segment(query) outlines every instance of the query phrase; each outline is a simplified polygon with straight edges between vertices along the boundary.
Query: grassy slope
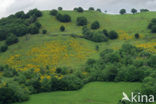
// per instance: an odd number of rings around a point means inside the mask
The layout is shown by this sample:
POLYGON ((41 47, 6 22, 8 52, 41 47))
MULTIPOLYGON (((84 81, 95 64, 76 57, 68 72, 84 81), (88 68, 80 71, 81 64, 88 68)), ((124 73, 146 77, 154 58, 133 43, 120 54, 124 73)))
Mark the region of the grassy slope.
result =
MULTIPOLYGON (((152 18, 156 17, 156 13, 154 12, 141 13, 133 15, 132 14, 120 15, 115 15, 103 14, 98 12, 90 11, 86 11, 83 13, 78 13, 74 11, 59 11, 62 13, 71 15, 72 19, 72 22, 68 23, 61 23, 57 21, 55 17, 49 15, 49 11, 44 11, 42 16, 43 17, 39 18, 39 21, 42 25, 42 29, 46 29, 48 30, 48 34, 43 36, 42 34, 30 36, 30 40, 26 40, 25 36, 20 38, 20 42, 17 44, 10 46, 8 51, 4 53, 0 53, 0 63, 3 64, 8 64, 7 60, 12 56, 19 54, 21 55, 20 60, 21 58, 23 66, 24 65, 33 63, 30 61, 26 61, 32 59, 29 59, 28 55, 26 55, 28 51, 35 47, 39 47, 43 45, 43 44, 47 42, 59 40, 60 42, 64 42, 71 39, 71 38, 67 36, 63 36, 62 34, 75 33, 79 35, 81 35, 81 27, 76 26, 76 18, 79 16, 84 16, 88 18, 89 23, 88 27, 94 20, 98 20, 100 22, 101 26, 100 30, 104 29, 112 30, 121 31, 129 35, 132 35, 136 33, 140 33, 142 36, 146 36, 150 37, 156 35, 155 34, 151 34, 149 30, 147 30, 148 23, 149 23, 152 18), (66 26, 66 31, 64 32, 60 32, 58 28, 62 25, 66 26), (56 34, 61 36, 54 36, 54 34, 56 35, 56 34)), ((123 43, 127 43, 128 42, 134 44, 145 43, 149 41, 149 40, 143 39, 144 38, 137 40, 133 39, 129 40, 121 40, 119 39, 107 42, 101 43, 96 43, 83 39, 72 39, 73 41, 84 42, 82 46, 92 51, 95 51, 95 46, 98 44, 100 47, 100 51, 105 50, 103 49, 109 48, 118 49, 123 43)), ((74 67, 81 66, 89 57, 93 58, 97 58, 99 52, 95 52, 87 56, 86 56, 84 60, 80 60, 78 59, 77 61, 71 60, 74 58, 69 58, 69 65, 63 62, 58 66, 64 66, 64 64, 68 66, 74 67)), ((150 38, 150 41, 156 41, 156 39, 152 38, 150 38)), ((92 53, 89 51, 82 51, 85 53, 92 53)), ((34 63, 37 64, 41 64, 39 63, 34 63)))
POLYGON ((156 17, 156 13, 154 12, 140 13, 132 15, 133 14, 119 15, 115 15, 103 14, 98 12, 90 11, 86 11, 82 13, 80 13, 73 11, 60 11, 60 13, 65 14, 69 14, 72 18, 72 22, 70 23, 65 24, 58 22, 54 16, 50 16, 49 13, 49 11, 44 11, 43 14, 43 18, 42 16, 39 20, 42 24, 43 25, 43 29, 47 29, 49 32, 50 33, 60 33, 59 28, 61 25, 65 25, 67 29, 66 32, 67 33, 77 33, 81 34, 81 27, 76 26, 76 18, 80 16, 86 16, 89 22, 89 26, 93 21, 97 20, 100 22, 101 28, 99 29, 104 29, 120 31, 121 30, 126 32, 130 34, 138 33, 145 34, 149 34, 149 30, 147 30, 147 27, 152 18, 154 18, 156 17))
POLYGON ((139 89, 141 85, 140 83, 122 83, 124 82, 116 83, 98 82, 93 82, 95 83, 90 83, 88 84, 82 89, 78 91, 68 91, 64 92, 60 91, 61 92, 44 93, 33 95, 31 97, 29 101, 28 102, 20 103, 21 104, 117 104, 117 103, 122 97, 122 92, 124 92, 128 94, 133 91, 139 89))

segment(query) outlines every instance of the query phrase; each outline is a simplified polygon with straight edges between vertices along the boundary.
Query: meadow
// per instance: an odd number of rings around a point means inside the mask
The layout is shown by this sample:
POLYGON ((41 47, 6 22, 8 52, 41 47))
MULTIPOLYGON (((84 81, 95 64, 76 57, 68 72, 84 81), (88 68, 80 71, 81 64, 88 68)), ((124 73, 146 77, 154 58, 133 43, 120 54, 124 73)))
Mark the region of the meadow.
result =
MULTIPOLYGON (((151 33, 149 29, 147 29, 148 25, 152 19, 156 17, 156 12, 147 12, 132 14, 118 15, 106 14, 95 11, 85 11, 81 13, 74 11, 69 11, 63 10, 58 12, 62 14, 67 14, 71 16, 71 22, 65 23, 58 21, 55 16, 51 16, 48 11, 42 11, 42 16, 37 18, 37 22, 41 24, 40 30, 38 34, 26 34, 23 36, 18 37, 19 42, 9 46, 7 51, 0 54, 0 62, 2 66, 7 64, 7 66, 0 68, 0 88, 7 86, 11 86, 11 88, 15 88, 18 96, 21 101, 28 100, 28 101, 21 103, 14 103, 17 104, 84 104, 116 104, 122 97, 122 91, 129 93, 133 91, 142 89, 142 83, 146 77, 151 77, 150 80, 154 85, 153 74, 150 76, 151 73, 154 73, 155 63, 154 55, 156 54, 156 33, 151 33), (76 19, 81 16, 88 18, 88 23, 87 27, 90 28, 92 22, 98 20, 100 24, 100 28, 96 30, 91 30, 94 32, 106 29, 109 31, 113 30, 118 33, 118 38, 114 40, 109 39, 107 42, 94 42, 83 38, 82 27, 76 25, 76 19), (63 25, 65 27, 65 31, 61 32, 59 27, 63 25), (135 33, 139 33, 139 39, 135 38, 135 33), (103 82, 94 82, 87 84, 85 84, 92 81, 105 81, 103 82), (46 34, 41 33, 43 30, 47 30, 46 34), (28 98, 28 94, 32 94, 29 101, 28 98), (21 99, 18 94, 22 94, 21 99), (78 90, 76 91, 67 91, 69 90, 78 90), (39 92, 48 92, 50 93, 41 93, 39 92), (124 47, 123 44, 127 44, 124 47), (141 77, 138 78, 139 74, 141 77)), ((4 44, 5 40, 0 41, 0 45, 4 44)))
POLYGON ((32 95, 31 96, 29 101, 21 103, 14 103, 17 104, 46 104, 44 103, 49 104, 116 104, 123 96, 122 97, 122 92, 129 94, 134 91, 139 89, 141 87, 141 83, 129 83, 121 82, 117 83, 107 82, 92 82, 94 83, 90 83, 84 86, 85 87, 77 91, 60 91, 49 93, 44 93, 32 95))

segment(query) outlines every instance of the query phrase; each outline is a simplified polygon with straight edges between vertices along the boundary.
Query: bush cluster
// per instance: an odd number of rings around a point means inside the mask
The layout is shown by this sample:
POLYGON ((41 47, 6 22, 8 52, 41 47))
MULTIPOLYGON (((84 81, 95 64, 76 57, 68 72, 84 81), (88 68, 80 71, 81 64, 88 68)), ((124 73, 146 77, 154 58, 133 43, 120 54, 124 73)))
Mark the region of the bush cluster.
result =
POLYGON ((87 25, 88 22, 86 17, 78 17, 76 22, 77 22, 78 27, 79 26, 82 26, 87 25))
POLYGON ((153 18, 148 26, 148 29, 150 29, 152 33, 156 33, 156 18, 153 18))
POLYGON ((37 19, 37 18, 42 16, 42 12, 36 9, 32 9, 34 10, 30 10, 28 13, 24 13, 23 11, 18 12, 13 15, 11 15, 5 18, 0 19, 0 41, 5 40, 8 45, 10 45, 18 42, 18 37, 23 36, 29 33, 31 34, 35 34, 38 33, 41 26, 42 25, 37 22, 36 23, 37 19))
POLYGON ((105 42, 109 40, 107 39, 113 39, 111 40, 116 39, 118 38, 118 33, 114 31, 106 32, 108 31, 104 29, 103 31, 97 31, 91 32, 93 31, 89 30, 85 25, 82 30, 83 36, 84 38, 95 42, 105 42))
POLYGON ((71 22, 71 17, 67 14, 61 15, 63 14, 57 14, 56 19, 61 22, 66 22, 64 23, 68 22, 71 22))

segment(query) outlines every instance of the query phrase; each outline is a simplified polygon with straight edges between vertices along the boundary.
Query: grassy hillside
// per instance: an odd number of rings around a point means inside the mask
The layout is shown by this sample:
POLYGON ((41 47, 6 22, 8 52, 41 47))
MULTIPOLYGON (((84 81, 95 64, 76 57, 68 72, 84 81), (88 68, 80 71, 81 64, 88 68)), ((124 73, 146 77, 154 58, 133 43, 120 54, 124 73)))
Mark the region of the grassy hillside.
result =
POLYGON ((72 18, 72 22, 67 24, 61 23, 60 22, 56 20, 55 16, 51 16, 49 15, 49 11, 44 11, 43 14, 43 18, 42 16, 39 20, 43 26, 43 29, 47 29, 49 32, 50 33, 60 33, 59 28, 61 25, 65 25, 67 29, 68 30, 64 33, 76 33, 81 34, 81 27, 78 27, 76 24, 76 18, 81 16, 85 16, 89 21, 89 26, 93 21, 97 20, 100 22, 101 28, 100 28, 101 30, 104 29, 112 30, 121 31, 128 33, 130 35, 132 35, 136 33, 147 34, 149 34, 149 30, 147 30, 147 27, 152 18, 156 17, 156 13, 154 12, 139 13, 137 14, 116 15, 105 14, 94 11, 88 11, 81 13, 79 13, 75 11, 59 11, 60 13, 65 14, 69 14, 72 18))
MULTIPOLYGON (((35 35, 27 35, 23 37, 20 38, 20 42, 14 45, 10 46, 8 51, 4 53, 0 53, 0 63, 3 64, 8 64, 16 68, 24 68, 25 71, 28 68, 35 67, 35 68, 45 65, 43 66, 50 65, 56 67, 61 66, 78 67, 82 65, 88 58, 97 58, 99 52, 105 49, 110 48, 115 49, 119 49, 122 44, 125 43, 129 43, 139 46, 137 47, 142 47, 146 48, 155 52, 156 50, 154 47, 156 45, 155 40, 156 40, 155 35, 156 34, 151 34, 149 30, 147 30, 147 27, 151 19, 155 17, 156 13, 154 12, 140 13, 132 15, 133 14, 119 15, 113 15, 105 14, 93 11, 85 11, 84 13, 80 13, 73 11, 58 11, 63 14, 68 14, 72 17, 72 22, 68 23, 62 23, 58 21, 57 21, 55 17, 49 15, 49 11, 43 11, 43 16, 38 19, 38 20, 42 25, 42 29, 46 29, 49 33, 45 35, 41 34, 35 35), (80 16, 84 16, 88 19, 89 23, 88 28, 95 19, 99 21, 101 26, 99 30, 107 29, 108 30, 116 30, 119 34, 119 39, 111 41, 111 40, 107 42, 99 43, 92 42, 84 39, 78 39, 80 38, 75 39, 66 35, 74 33, 78 35, 82 35, 81 30, 82 27, 77 26, 76 23, 76 18, 80 16), (60 33, 59 28, 62 24, 66 27, 66 31, 65 32, 61 32, 60 33), (133 38, 135 33, 139 33, 141 36, 141 38, 137 40, 133 38), (96 45, 99 45, 100 49, 100 51, 96 52, 95 47, 96 45), (42 51, 38 50, 42 48, 42 51), (36 60, 33 59, 35 58, 36 60)), ((0 42, 1 45, 4 42, 0 42)))
MULTIPOLYGON (((68 103, 73 104, 116 104, 122 97, 122 92, 124 92, 128 94, 133 91, 138 89, 142 86, 141 85, 140 83, 122 83, 124 82, 119 83, 115 83, 99 82, 93 82, 95 83, 90 83, 88 84, 82 89, 78 91, 55 92, 49 93, 44 93, 33 95, 31 97, 29 101, 28 102, 20 103, 21 104, 35 104, 33 103, 42 104, 70 104, 68 103)), ((17 104, 19 104, 18 102, 17 104)))

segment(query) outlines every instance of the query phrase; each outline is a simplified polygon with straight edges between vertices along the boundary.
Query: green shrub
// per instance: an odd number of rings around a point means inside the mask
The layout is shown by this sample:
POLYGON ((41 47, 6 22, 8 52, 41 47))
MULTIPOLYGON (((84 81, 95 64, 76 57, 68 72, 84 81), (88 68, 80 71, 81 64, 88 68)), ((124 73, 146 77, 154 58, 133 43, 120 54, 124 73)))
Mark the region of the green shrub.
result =
POLYGON ((7 37, 6 42, 7 43, 5 44, 10 45, 14 44, 18 42, 18 38, 13 34, 11 34, 7 37))
POLYGON ((120 15, 121 13, 122 15, 126 13, 126 9, 121 9, 120 11, 120 15))
POLYGON ((156 33, 156 24, 152 25, 151 31, 152 33, 156 33))
POLYGON ((62 7, 58 7, 58 11, 59 9, 60 11, 64 9, 62 7))
POLYGON ((67 14, 61 15, 63 14, 57 14, 56 19, 60 21, 61 22, 71 22, 71 17, 67 14))
POLYGON ((103 33, 107 38, 108 36, 108 31, 105 29, 103 29, 103 33))
POLYGON ((34 9, 30 10, 27 14, 27 15, 32 16, 41 17, 42 16, 42 12, 37 9, 34 9))
POLYGON ((89 9, 87 10, 94 11, 95 10, 94 7, 89 7, 89 9))
POLYGON ((149 10, 147 9, 140 9, 140 12, 149 12, 149 10))
POLYGON ((96 29, 100 28, 100 23, 98 21, 94 21, 91 25, 91 29, 96 29))
POLYGON ((98 8, 96 11, 101 12, 101 9, 98 8))
POLYGON ((47 33, 47 30, 42 30, 42 33, 45 34, 47 33))
POLYGON ((137 32, 135 35, 136 40, 137 38, 138 40, 140 36, 137 32))
POLYGON ((2 45, 0 48, 0 52, 4 52, 7 51, 8 47, 6 44, 2 45))
POLYGON ((61 32, 65 31, 65 27, 63 26, 61 26, 60 29, 61 32))
POLYGON ((29 27, 29 33, 32 34, 38 34, 39 32, 39 28, 37 26, 33 25, 29 27))
POLYGON ((16 101, 14 100, 15 98, 15 95, 14 97, 15 93, 12 89, 5 87, 7 88, 0 88, 0 104, 10 104, 14 102, 16 101))
POLYGON ((50 11, 50 15, 55 16, 58 14, 58 11, 54 9, 50 11))
POLYGON ((137 11, 134 7, 132 10, 131 8, 131 12, 134 14, 138 12, 137 11))
POLYGON ((118 37, 118 33, 114 31, 110 31, 109 34, 109 38, 112 39, 117 39, 118 37))
POLYGON ((87 25, 88 22, 86 17, 78 17, 77 20, 77 24, 78 26, 82 26, 87 25))
POLYGON ((148 64, 152 67, 156 67, 156 55, 152 56, 151 56, 148 62, 148 64))
POLYGON ((76 10, 78 11, 76 12, 80 12, 80 13, 84 11, 82 7, 78 7, 76 10))

